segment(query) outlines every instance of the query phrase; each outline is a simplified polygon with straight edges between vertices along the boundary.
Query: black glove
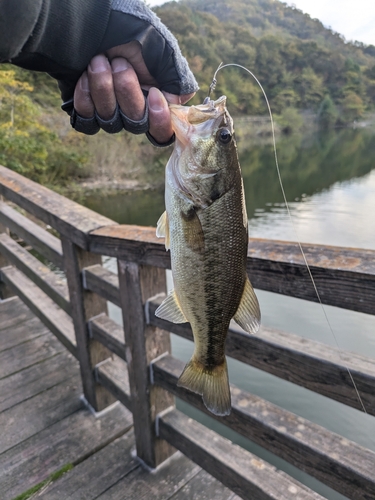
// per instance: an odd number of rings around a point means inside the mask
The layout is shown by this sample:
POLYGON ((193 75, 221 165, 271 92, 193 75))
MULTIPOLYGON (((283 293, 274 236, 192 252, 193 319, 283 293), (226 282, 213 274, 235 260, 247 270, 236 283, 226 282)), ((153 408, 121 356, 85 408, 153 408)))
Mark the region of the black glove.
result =
MULTIPOLYGON (((44 0, 41 4, 39 14, 36 21, 30 17, 30 23, 33 22, 32 31, 22 49, 10 62, 26 68, 47 72, 58 81, 63 103, 62 107, 71 117, 72 126, 78 131, 88 134, 94 134, 101 128, 114 134, 123 128, 133 133, 142 133, 148 131, 148 114, 147 105, 144 117, 138 122, 128 119, 118 107, 111 120, 103 120, 97 116, 87 119, 79 116, 74 109, 73 97, 76 83, 94 55, 104 52, 110 48, 136 40, 141 44, 143 58, 150 73, 158 83, 159 89, 178 95, 187 94, 197 91, 198 85, 179 49, 177 41, 174 37, 142 0, 63 0, 44 0)), ((23 9, 32 7, 35 12, 35 1, 21 0, 23 9)), ((14 16, 14 3, 10 0, 0 0, 0 4, 4 3, 13 5, 10 10, 14 16)), ((0 58, 2 38, 0 33, 0 58)))

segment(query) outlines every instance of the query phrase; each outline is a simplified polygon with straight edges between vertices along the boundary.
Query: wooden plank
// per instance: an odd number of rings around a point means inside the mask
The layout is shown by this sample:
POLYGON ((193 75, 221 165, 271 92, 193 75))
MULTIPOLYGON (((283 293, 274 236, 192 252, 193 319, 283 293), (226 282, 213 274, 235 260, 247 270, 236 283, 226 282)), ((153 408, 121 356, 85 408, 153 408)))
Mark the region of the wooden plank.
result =
POLYGON ((22 272, 53 300, 56 304, 69 314, 71 309, 69 299, 68 289, 65 281, 36 258, 6 234, 0 234, 0 252, 8 258, 9 263, 15 266, 22 272))
POLYGON ((63 269, 63 257, 61 243, 59 239, 51 234, 40 226, 18 212, 5 203, 0 203, 0 222, 4 224, 8 228, 31 246, 41 255, 61 269, 63 269))
MULTIPOLYGON (((6 330, 31 319, 35 316, 30 310, 17 296, 13 296, 13 297, 4 301, 0 301, 0 315, 1 319, 0 324, 0 332, 6 330)), ((1 347, 1 341, 0 344, 1 347)))
POLYGON ((76 377, 64 381, 56 386, 52 387, 13 407, 0 413, 0 427, 2 431, 0 435, 0 454, 15 446, 28 438, 68 416, 78 410, 82 405, 80 398, 81 388, 76 377))
POLYGON ((62 242, 64 257, 64 263, 71 302, 71 309, 77 346, 77 355, 80 365, 82 384, 85 397, 88 402, 95 411, 100 411, 115 401, 111 394, 102 386, 97 383, 95 379, 94 370, 95 365, 111 356, 110 351, 94 339, 90 339, 87 320, 91 318, 107 312, 106 301, 97 295, 89 291, 84 290, 81 277, 81 271, 85 267, 97 264, 101 262, 101 257, 87 252, 81 249, 70 240, 63 237, 62 242))
POLYGON ((0 193, 7 198, 55 229, 62 235, 68 238, 82 248, 88 249, 88 241, 87 234, 91 231, 104 226, 113 225, 117 225, 115 222, 88 209, 18 174, 0 165, 0 193))
MULTIPOLYGON (((375 314, 375 251, 360 249, 310 244, 303 243, 302 246, 323 303, 369 314, 375 314)), ((247 270, 254 287, 317 302, 319 302, 297 243, 281 241, 260 239, 251 239, 249 245, 247 270)))
POLYGON ((198 474, 201 469, 178 452, 161 467, 156 470, 151 472, 146 469, 141 467, 135 470, 104 493, 97 498, 97 500, 141 500, 161 499, 166 500, 174 498, 174 494, 178 492, 184 485, 198 474))
POLYGON ((85 289, 96 293, 102 297, 120 307, 120 303, 119 282, 117 274, 105 269, 102 265, 98 264, 83 269, 83 281, 85 289))
POLYGON ((272 500, 290 500, 294 498, 301 500, 324 500, 321 496, 251 453, 243 449, 209 429, 174 409, 166 414, 159 417, 158 421, 160 436, 166 440, 220 481, 243 499, 272 500))
MULTIPOLYGON (((302 244, 318 288, 323 303, 375 315, 375 251, 340 247, 306 244, 302 244)), ((318 300, 297 244, 292 242, 258 239, 251 238, 249 242, 247 269, 253 285, 257 288, 314 301, 318 300)), ((156 238, 155 228, 121 225, 122 226, 104 227, 94 230, 90 234, 90 247, 91 251, 144 265, 149 265, 166 268, 170 268, 170 253, 165 251, 163 239, 156 238)))
POLYGON ((76 356, 76 342, 71 318, 62 310, 43 292, 18 270, 12 267, 2 268, 2 275, 4 280, 17 294, 34 313, 73 355, 76 356))
POLYGON ((0 412, 10 408, 50 388, 55 386, 73 376, 79 377, 79 370, 77 362, 66 349, 54 356, 27 367, 7 377, 0 380, 0 412))
MULTIPOLYGON (((0 301, 8 299, 14 295, 14 291, 13 293, 5 284, 1 279, 1 272, 0 275, 0 301)), ((5 235, 9 235, 9 230, 6 225, 4 225, 0 218, 0 235, 5 234, 5 235)), ((0 252, 0 269, 3 267, 8 266, 9 264, 5 256, 0 252)), ((3 198, 0 194, 0 207, 3 203, 3 198)))
POLYGON ((167 443, 157 438, 155 434, 155 419, 157 414, 174 404, 173 397, 165 391, 150 384, 149 373, 149 368, 151 361, 167 352, 170 352, 170 335, 165 331, 147 325, 144 307, 146 302, 151 296, 166 290, 166 281, 165 272, 161 269, 146 267, 140 267, 136 264, 118 261, 118 271, 121 295, 121 301, 124 329, 126 337, 125 341, 127 348, 126 357, 128 366, 135 434, 136 438, 137 454, 148 466, 154 468, 175 452, 167 443))
POLYGON ((35 364, 39 363, 44 360, 55 356, 64 350, 63 346, 57 339, 53 338, 52 341, 46 334, 31 341, 25 342, 14 347, 1 352, 0 355, 0 379, 7 377, 24 369, 35 364))
POLYGON ((108 317, 108 316, 104 314, 88 321, 88 325, 90 336, 101 343, 114 353, 125 361, 126 360, 125 353, 124 331, 122 327, 108 317))
POLYGON ((112 359, 108 360, 98 365, 95 370, 96 372, 96 380, 102 385, 118 400, 127 408, 131 411, 132 410, 132 406, 130 390, 129 379, 127 364, 115 355, 112 359))
POLYGON ((49 330, 41 323, 39 319, 34 316, 27 321, 22 322, 17 324, 13 327, 2 330, 0 336, 0 352, 5 350, 16 346, 24 342, 27 342, 41 336, 49 333, 49 330))
MULTIPOLYGON (((336 400, 362 411, 362 408, 347 369, 349 368, 357 386, 366 409, 369 414, 375 415, 375 360, 355 353, 342 351, 336 348, 295 335, 268 328, 262 327, 256 335, 249 335, 238 329, 230 329, 228 335, 226 343, 226 354, 240 361, 336 400)), ((166 329, 189 340, 193 340, 190 324, 173 324, 156 317, 154 312, 164 297, 160 297, 149 302, 149 312, 150 324, 166 329)))
POLYGON ((75 465, 81 462, 127 432, 131 426, 132 421, 130 413, 121 405, 117 404, 106 412, 99 418, 95 417, 88 409, 84 408, 33 436, 4 453, 0 455, 0 490, 2 494, 2 500, 11 500, 18 495, 44 480, 52 473, 69 463, 75 465))
POLYGON ((140 467, 139 461, 134 457, 131 456, 131 452, 135 445, 134 433, 130 431, 123 436, 108 445, 76 466, 69 472, 47 487, 38 495, 38 499, 53 500, 60 500, 65 498, 71 500, 94 500, 112 486, 122 479, 127 477, 131 472, 140 467))
POLYGON ((239 500, 239 497, 235 495, 232 491, 222 485, 223 484, 211 476, 206 471, 202 470, 173 496, 173 500, 239 500))
POLYGON ((165 356, 153 365, 153 377, 155 382, 182 399, 192 404, 209 415, 237 432, 284 459, 341 493, 352 498, 367 500, 371 495, 375 496, 375 453, 361 446, 308 421, 236 387, 231 385, 232 399, 232 411, 230 415, 224 418, 216 417, 207 411, 198 395, 184 389, 177 387, 177 380, 183 369, 184 363, 169 356, 165 356))
POLYGON ((146 265, 165 268, 170 268, 170 253, 165 251, 164 240, 156 237, 156 229, 151 227, 145 227, 129 225, 118 225, 111 227, 104 227, 91 231, 89 237, 89 247, 92 252, 114 257, 124 261, 135 262, 141 265, 146 265))

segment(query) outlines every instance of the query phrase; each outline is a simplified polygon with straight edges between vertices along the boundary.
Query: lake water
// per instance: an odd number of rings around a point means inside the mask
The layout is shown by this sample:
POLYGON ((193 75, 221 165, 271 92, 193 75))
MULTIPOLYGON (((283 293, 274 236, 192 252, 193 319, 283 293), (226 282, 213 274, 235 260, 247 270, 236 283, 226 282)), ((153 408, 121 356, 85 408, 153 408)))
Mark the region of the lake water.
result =
MULTIPOLYGON (((247 148, 243 142, 239 144, 241 165, 243 173, 249 222, 250 236, 256 237, 353 247, 375 249, 375 128, 361 129, 346 129, 305 136, 295 135, 278 141, 278 151, 281 174, 293 219, 292 225, 285 208, 277 175, 272 146, 253 143, 247 148)), ((327 428, 375 451, 375 419, 346 406, 233 360, 229 360, 229 373, 231 382, 280 406, 327 428)), ((257 294, 261 305, 263 324, 313 339, 326 344, 336 345, 321 307, 317 304, 257 290, 257 294)), ((147 225, 155 225, 164 208, 163 191, 119 193, 101 198, 96 195, 86 199, 87 206, 121 223, 147 225)), ((328 306, 325 309, 340 348, 375 358, 375 317, 328 306)), ((180 409, 284 470, 331 500, 338 500, 346 498, 184 403, 179 400, 178 405, 180 409)), ((173 355, 187 362, 192 353, 192 343, 172 335, 173 355)), ((113 263, 107 262, 108 266, 114 268, 113 263)), ((113 309, 114 316, 119 314, 113 309)))

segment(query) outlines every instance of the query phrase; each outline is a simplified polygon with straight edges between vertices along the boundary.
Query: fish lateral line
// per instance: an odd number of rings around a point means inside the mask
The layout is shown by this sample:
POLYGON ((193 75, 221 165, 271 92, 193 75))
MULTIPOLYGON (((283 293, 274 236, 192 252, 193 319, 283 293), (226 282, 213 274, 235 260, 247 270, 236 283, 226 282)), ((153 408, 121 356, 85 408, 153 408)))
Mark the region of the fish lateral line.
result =
POLYGON ((232 67, 237 67, 244 70, 256 81, 262 92, 266 103, 270 118, 274 153, 276 169, 283 198, 289 218, 291 222, 294 233, 296 237, 297 243, 314 289, 329 329, 338 349, 340 360, 348 374, 363 412, 368 414, 360 394, 349 367, 342 356, 342 349, 340 346, 330 321, 328 317, 327 312, 323 303, 305 253, 302 246, 297 229, 294 222, 286 196, 280 170, 277 152, 275 130, 273 116, 268 98, 262 85, 256 76, 248 68, 236 63, 230 63, 224 64, 221 61, 214 74, 212 81, 209 87, 208 94, 202 104, 210 104, 215 102, 211 98, 212 92, 216 89, 218 72, 225 68, 232 67))

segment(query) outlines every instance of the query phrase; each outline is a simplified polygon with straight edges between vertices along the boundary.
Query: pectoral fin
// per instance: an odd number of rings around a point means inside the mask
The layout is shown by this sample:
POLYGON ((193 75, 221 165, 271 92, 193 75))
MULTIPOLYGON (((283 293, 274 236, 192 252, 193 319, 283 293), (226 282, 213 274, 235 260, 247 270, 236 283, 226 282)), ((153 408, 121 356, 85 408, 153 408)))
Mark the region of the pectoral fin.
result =
POLYGON ((198 215, 195 208, 192 207, 186 212, 181 211, 182 225, 184 239, 187 246, 189 248, 194 252, 200 253, 204 251, 205 245, 203 229, 198 215))
POLYGON ((169 225, 167 212, 165 211, 161 216, 158 221, 157 223, 156 236, 159 237, 165 237, 165 247, 167 251, 170 247, 170 240, 169 225))
POLYGON ((253 288, 248 278, 246 278, 244 289, 240 304, 236 313, 234 316, 234 319, 240 327, 244 329, 248 333, 252 334, 257 332, 259 328, 261 315, 258 300, 256 296, 253 288))
POLYGON ((155 315, 160 318, 174 323, 184 323, 188 321, 185 316, 179 304, 174 290, 172 290, 167 297, 157 309, 155 312, 155 315))

